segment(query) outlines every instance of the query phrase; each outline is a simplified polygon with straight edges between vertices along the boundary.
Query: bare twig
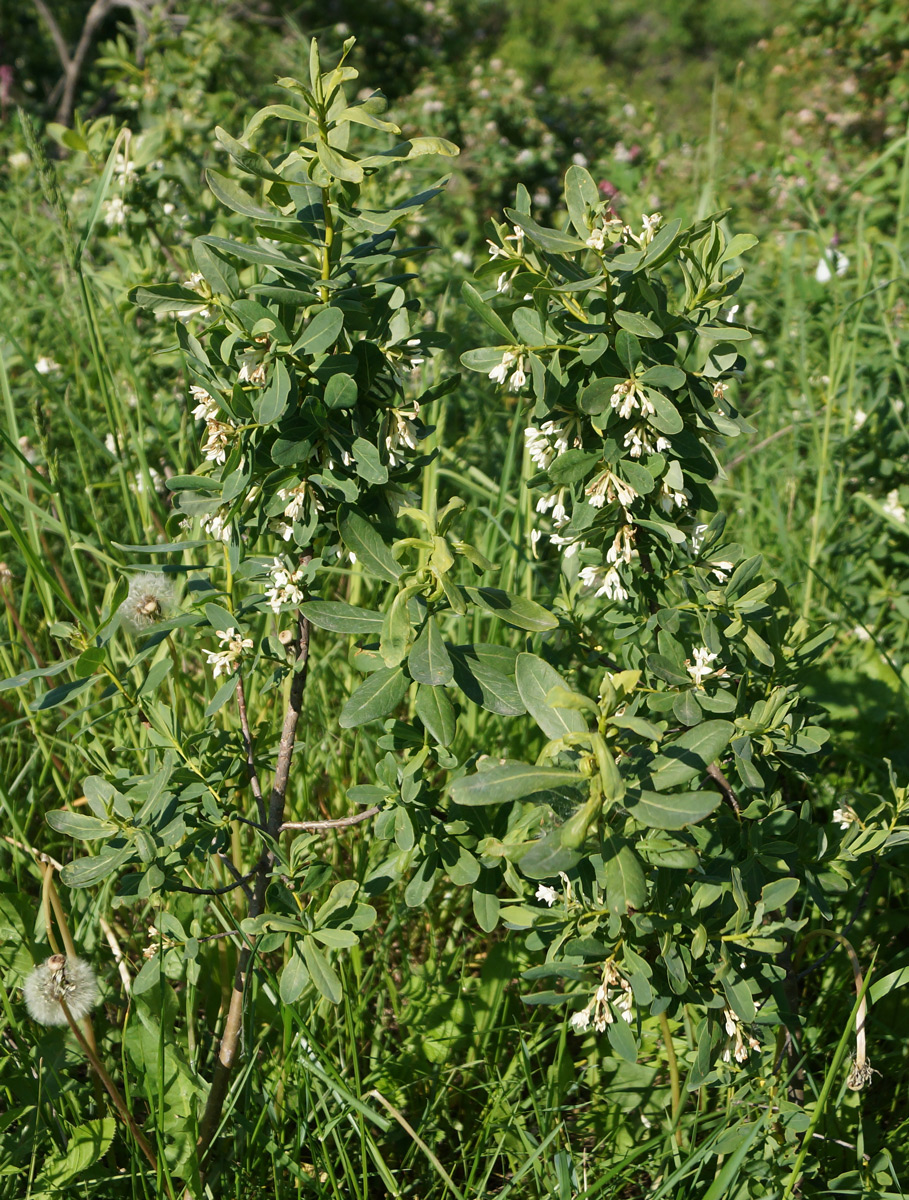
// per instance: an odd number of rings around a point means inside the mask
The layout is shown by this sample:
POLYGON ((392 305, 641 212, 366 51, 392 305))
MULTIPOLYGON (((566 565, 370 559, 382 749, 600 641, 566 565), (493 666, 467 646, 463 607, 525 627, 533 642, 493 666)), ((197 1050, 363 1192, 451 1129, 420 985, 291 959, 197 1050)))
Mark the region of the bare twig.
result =
MULTIPOLYGON (((197 1147, 201 1164, 206 1165, 224 1105, 239 1044, 242 1027, 243 1004, 249 967, 256 942, 250 938, 240 954, 210 1090, 200 1122, 197 1147)), ((298 613, 294 663, 267 817, 267 833, 272 841, 277 840, 282 825, 286 795, 307 674, 310 640, 310 624, 302 614, 298 613)), ((265 906, 265 895, 274 859, 272 850, 266 850, 256 867, 256 884, 248 915, 253 918, 261 914, 265 906)), ((301 556, 301 567, 311 562, 311 552, 301 556)))
POLYGON ((343 818, 316 821, 286 822, 281 825, 279 831, 294 830, 316 831, 320 830, 353 826, 377 815, 379 811, 379 807, 372 807, 362 812, 343 818))
POLYGON ((725 798, 737 816, 740 815, 740 807, 734 790, 725 775, 716 763, 711 763, 707 769, 707 773, 718 785, 725 798))
POLYGON ((238 677, 236 693, 241 726, 246 753, 247 767, 250 780, 250 784, 258 809, 260 822, 264 826, 267 819, 265 804, 256 768, 250 728, 248 719, 242 675, 238 671, 238 677))
MULTIPOLYGON (((181 884, 175 885, 175 890, 194 895, 216 896, 223 895, 242 887, 250 899, 252 899, 252 893, 247 885, 256 875, 259 869, 258 864, 251 871, 242 876, 238 875, 234 882, 217 888, 202 888, 181 884)), ((228 860, 222 855, 222 860, 228 866, 228 860)), ((236 871, 231 862, 230 867, 236 871)))

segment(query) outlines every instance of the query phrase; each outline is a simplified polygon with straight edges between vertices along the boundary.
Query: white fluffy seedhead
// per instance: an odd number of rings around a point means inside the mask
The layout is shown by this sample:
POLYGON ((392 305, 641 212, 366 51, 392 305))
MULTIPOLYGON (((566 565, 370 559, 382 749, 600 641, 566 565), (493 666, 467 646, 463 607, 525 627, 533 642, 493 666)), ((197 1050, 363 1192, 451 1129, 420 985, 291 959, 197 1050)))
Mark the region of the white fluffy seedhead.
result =
POLYGON ((55 954, 33 970, 26 979, 23 987, 26 1006, 33 1020, 46 1025, 62 1026, 68 1023, 63 1006, 64 1000, 73 1019, 78 1020, 86 1016, 97 1003, 99 998, 97 983, 93 967, 78 957, 55 954))
POLYGON ((151 572, 141 572, 131 578, 127 597, 119 607, 118 612, 122 623, 133 632, 139 632, 144 630, 165 618, 174 601, 174 590, 170 580, 162 574, 151 572))

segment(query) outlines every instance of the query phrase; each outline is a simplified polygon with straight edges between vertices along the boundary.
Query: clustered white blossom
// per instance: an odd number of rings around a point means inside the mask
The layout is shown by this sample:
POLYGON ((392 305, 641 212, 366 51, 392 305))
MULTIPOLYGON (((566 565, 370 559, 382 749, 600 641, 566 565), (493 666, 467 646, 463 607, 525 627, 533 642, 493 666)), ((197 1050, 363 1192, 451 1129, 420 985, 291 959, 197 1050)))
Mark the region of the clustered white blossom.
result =
POLYGON ((718 654, 710 652, 706 647, 693 648, 694 663, 692 665, 690 660, 686 660, 686 667, 694 682, 696 687, 700 688, 704 678, 714 674, 714 668, 709 665, 718 658, 718 654))
POLYGON ((655 442, 650 441, 651 431, 647 425, 639 424, 630 428, 624 435, 623 445, 629 452, 631 458, 637 459, 641 457, 642 453, 649 455, 671 449, 671 444, 668 438, 661 435, 657 436, 655 442))
POLYGON ((286 521, 273 522, 271 526, 285 541, 289 541, 293 533, 293 524, 302 518, 307 524, 320 512, 324 511, 324 507, 313 485, 307 480, 303 480, 290 488, 280 488, 277 493, 279 497, 287 502, 283 512, 286 521))
POLYGON ((616 385, 610 398, 611 407, 616 411, 622 419, 630 419, 636 407, 644 418, 655 415, 655 408, 635 378, 629 378, 616 385))
POLYGON ((45 375, 58 373, 61 369, 60 364, 50 357, 42 356, 35 363, 35 369, 40 375, 45 375))
POLYGON ((849 805, 844 803, 843 805, 835 809, 831 818, 838 826, 842 830, 848 829, 850 825, 858 821, 858 817, 854 811, 849 805))
POLYGON ((116 196, 105 202, 103 206, 104 214, 104 221, 105 225, 112 228, 124 225, 128 216, 129 210, 121 197, 116 196))
POLYGON ((586 493, 592 506, 596 508, 602 508, 607 501, 611 502, 615 500, 627 511, 638 498, 639 494, 632 486, 621 479, 608 468, 592 482, 586 489, 586 493))
POLYGON ((200 525, 203 531, 214 540, 228 543, 230 539, 231 525, 227 515, 229 510, 227 506, 221 506, 212 514, 206 514, 200 517, 200 525))
POLYGON ((385 446, 387 451, 389 466, 393 468, 405 461, 406 451, 416 451, 418 447, 418 428, 415 422, 419 415, 419 406, 415 403, 412 411, 393 409, 389 410, 386 420, 385 446))
POLYGON ((516 367, 508 379, 509 385, 513 390, 518 391, 526 385, 527 377, 524 369, 525 365, 525 359, 515 351, 508 350, 504 352, 501 362, 492 368, 488 373, 488 377, 500 385, 504 384, 511 368, 516 367))
POLYGON ((253 648, 253 642, 251 638, 243 638, 235 628, 231 628, 217 632, 218 639, 222 644, 220 649, 216 651, 205 650, 208 662, 213 668, 213 677, 217 678, 222 674, 232 674, 244 652, 253 648))
POLYGON ((276 614, 287 604, 297 607, 305 601, 305 594, 300 585, 305 574, 302 569, 292 569, 286 566, 280 557, 275 557, 270 572, 272 583, 266 592, 267 603, 276 614))
POLYGON ((32 1019, 44 1025, 61 1026, 68 1024, 64 1003, 75 1021, 86 1016, 97 1003, 99 998, 97 983, 93 968, 79 957, 56 954, 51 956, 28 975, 23 986, 25 1003, 32 1019))
POLYGON ((578 1033, 586 1031, 592 1023, 595 1030, 600 1033, 605 1032, 608 1025, 614 1023, 617 1012, 620 1019, 630 1024, 634 1021, 633 1008, 633 996, 630 983, 618 972, 612 962, 608 962, 604 965, 602 980, 593 997, 584 1008, 574 1013, 570 1019, 571 1027, 578 1033), (618 997, 614 995, 614 989, 618 989, 618 997))
POLYGON ((723 1062, 729 1062, 732 1056, 738 1064, 746 1061, 751 1051, 761 1052, 761 1044, 751 1035, 747 1035, 747 1047, 743 1035, 741 1024, 737 1016, 729 1008, 724 1008, 725 1027, 728 1037, 736 1039, 733 1049, 727 1047, 722 1056, 723 1062))
POLYGON ((610 600, 617 601, 623 601, 629 599, 629 594, 624 586, 618 570, 613 566, 608 568, 601 566, 590 565, 582 568, 579 573, 580 582, 588 590, 592 590, 596 598, 603 596, 610 600))
POLYGON ((216 400, 200 385, 191 385, 190 392, 193 399, 197 402, 193 410, 193 417, 206 421, 206 435, 201 447, 204 459, 221 464, 225 462, 230 447, 237 437, 237 428, 230 422, 221 420, 219 407, 216 400))

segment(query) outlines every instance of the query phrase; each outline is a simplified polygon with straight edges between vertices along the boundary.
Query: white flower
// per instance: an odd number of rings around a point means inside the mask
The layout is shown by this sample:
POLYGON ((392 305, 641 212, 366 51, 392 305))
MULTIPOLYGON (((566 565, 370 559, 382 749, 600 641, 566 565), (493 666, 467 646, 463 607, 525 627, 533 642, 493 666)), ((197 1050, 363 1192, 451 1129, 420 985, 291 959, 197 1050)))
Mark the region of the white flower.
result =
POLYGON ((204 650, 209 664, 213 666, 213 677, 217 678, 222 674, 231 674, 243 653, 253 647, 253 642, 251 638, 242 638, 235 628, 222 631, 218 631, 217 635, 222 645, 221 649, 214 651, 204 650))
POLYGON ((608 468, 604 473, 597 477, 586 489, 586 493, 592 506, 596 508, 602 508, 607 501, 618 500, 619 504, 626 510, 631 507, 638 497, 636 490, 617 476, 608 468))
POLYGON ((31 160, 29 154, 23 151, 18 151, 11 154, 7 160, 9 167, 13 170, 23 170, 29 167, 31 160))
POLYGON ((718 654, 710 652, 706 647, 693 648, 694 666, 686 660, 686 667, 688 672, 692 677, 696 687, 701 687, 703 679, 714 673, 714 669, 708 665, 718 658, 718 654))
POLYGON ((35 363, 35 369, 40 375, 45 375, 58 373, 61 369, 61 365, 51 358, 42 356, 35 363))
POLYGON ((129 210, 121 197, 114 197, 103 204, 104 214, 104 223, 109 227, 117 227, 122 226, 126 222, 129 210))
POLYGON ((857 626, 853 629, 853 633, 857 640, 861 642, 867 642, 871 640, 871 633, 863 626, 857 626))
POLYGON ((396 409, 390 409, 387 418, 385 444, 388 455, 389 466, 394 467, 405 461, 405 452, 418 450, 418 429, 415 423, 418 413, 416 406, 412 412, 406 412, 396 409))
POLYGON ((607 552, 607 562, 614 564, 621 560, 627 564, 631 563, 634 552, 633 546, 634 532, 633 526, 623 525, 616 535, 610 548, 607 552))
POLYGON ((510 351, 506 351, 503 355, 502 361, 489 371, 488 377, 500 385, 505 383, 509 371, 513 365, 517 360, 517 353, 510 351))
POLYGON ((827 250, 818 261, 814 276, 816 281, 820 283, 827 283, 832 279, 834 270, 837 276, 842 276, 847 272, 849 265, 849 259, 843 254, 836 250, 827 250), (833 271, 830 270, 833 265, 833 271))
POLYGON ((897 522, 904 524, 906 523, 906 511, 899 501, 899 493, 898 489, 893 489, 888 493, 885 501, 882 506, 883 512, 897 522))
POLYGON ((584 1032, 590 1027, 591 1017, 590 1005, 581 1010, 574 1012, 570 1018, 569 1022, 573 1030, 578 1033, 584 1032))
POLYGON ((184 281, 183 286, 189 289, 196 290, 205 282, 204 277, 201 272, 194 272, 184 281))
POLYGON ((555 903, 558 897, 558 892, 552 887, 540 883, 535 894, 535 898, 544 902, 550 907, 555 903))
POLYGON ((281 611, 283 606, 289 604, 297 607, 305 601, 305 593, 299 585, 305 575, 302 569, 293 570, 287 567, 280 558, 275 557, 270 572, 273 582, 266 592, 267 602, 275 614, 281 611))
POLYGON ((99 998, 96 978, 93 968, 81 958, 54 954, 28 975, 23 986, 25 1003, 32 1019, 44 1025, 62 1026, 69 1024, 63 1008, 64 1001, 74 1021, 86 1016, 97 1003, 99 998))
POLYGON ((629 419, 637 407, 640 411, 644 417, 655 415, 655 408, 634 378, 630 378, 616 385, 610 398, 610 404, 622 419, 629 419))
POLYGON ((198 385, 191 385, 189 390, 192 397, 197 403, 192 412, 193 417, 208 422, 219 418, 220 411, 217 403, 207 390, 198 385))
POLYGON ((598 227, 593 229, 586 241, 586 245, 591 248, 598 251, 603 251, 605 244, 605 228, 598 227))
POLYGON ((117 610, 122 623, 134 632, 139 632, 164 619, 174 600, 174 590, 171 582, 163 573, 143 572, 133 576, 130 580, 128 594, 117 610))
POLYGON ((623 585, 620 575, 615 567, 588 566, 580 569, 579 576, 581 584, 588 590, 593 590, 595 598, 603 596, 610 600, 617 601, 628 600, 629 594, 623 585))
POLYGON ((228 506, 222 506, 213 514, 206 514, 200 517, 200 525, 203 531, 209 535, 212 539, 226 543, 230 542, 231 525, 227 518, 228 506))
POLYGON ((684 491, 675 491, 664 478, 661 482, 661 488, 659 500, 660 506, 664 512, 671 515, 674 510, 687 507, 688 499, 688 493, 684 491))
POLYGON ((731 573, 734 569, 734 564, 728 561, 721 560, 711 563, 710 574, 714 575, 720 583, 725 583, 731 573))
POLYGON ((704 536, 708 528, 708 524, 700 524, 696 526, 690 539, 691 551, 693 555, 697 555, 699 552, 704 540, 704 536))
POLYGON ((832 816, 832 820, 836 823, 841 830, 845 830, 857 820, 856 814, 849 806, 844 804, 842 807, 835 809, 832 816))
POLYGON ((216 420, 209 420, 207 424, 206 435, 201 448, 204 458, 208 461, 212 461, 221 464, 225 463, 228 451, 232 442, 236 439, 237 432, 232 424, 216 420))
POLYGON ((867 414, 860 408, 854 412, 852 423, 855 430, 860 430, 867 420, 867 414))
POLYGON ((162 210, 166 216, 172 215, 176 211, 176 207, 173 203, 167 202, 162 205, 162 210))
POLYGON ((559 548, 564 548, 564 557, 567 559, 573 557, 581 550, 585 548, 586 544, 583 540, 566 537, 556 534, 550 534, 550 543, 559 548))
MULTIPOLYGON (((292 523, 304 516, 310 521, 315 514, 324 510, 314 488, 307 480, 303 480, 289 489, 282 488, 278 489, 278 496, 283 500, 288 501, 283 511, 283 515, 292 523)), ((292 531, 281 530, 284 540, 289 540, 292 531)))

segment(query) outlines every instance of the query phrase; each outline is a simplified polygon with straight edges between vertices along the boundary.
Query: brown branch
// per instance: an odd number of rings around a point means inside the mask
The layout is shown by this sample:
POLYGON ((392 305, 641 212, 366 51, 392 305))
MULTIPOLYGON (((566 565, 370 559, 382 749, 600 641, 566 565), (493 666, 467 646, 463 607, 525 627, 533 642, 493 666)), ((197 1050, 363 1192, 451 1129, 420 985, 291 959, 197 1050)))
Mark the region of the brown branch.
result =
POLYGON ((740 815, 740 807, 734 790, 722 771, 714 762, 707 767, 707 773, 718 785, 725 798, 737 816, 740 815))
MULTIPOLYGON (((180 884, 175 885, 175 890, 194 895, 219 896, 235 890, 239 887, 243 887, 248 897, 252 900, 252 894, 246 885, 255 877, 259 869, 259 864, 243 876, 238 875, 233 883, 216 888, 200 888, 188 885, 180 884)), ((236 869, 226 857, 222 856, 222 860, 236 873, 236 869)))
POLYGON ((362 812, 345 818, 323 820, 319 821, 285 822, 280 827, 280 832, 288 830, 298 830, 315 831, 327 829, 349 827, 364 821, 378 814, 379 807, 372 807, 362 812))
POLYGON ((242 675, 238 671, 236 696, 246 754, 247 768, 249 776, 251 789, 257 804, 260 822, 264 826, 267 818, 266 809, 255 762, 250 728, 248 719, 242 675))
MULTIPOLYGON (((255 944, 252 938, 240 952, 229 1005, 209 1093, 200 1122, 197 1149, 203 1171, 207 1163, 227 1094, 242 1031, 243 1005, 249 967, 255 944)), ((294 663, 267 817, 267 833, 273 841, 278 838, 283 819, 286 793, 307 676, 310 641, 310 625, 306 618, 298 613, 294 663)), ((255 892, 249 906, 248 917, 255 918, 264 911, 265 895, 274 859, 272 850, 266 850, 258 864, 255 892)), ((305 567, 311 560, 311 552, 301 555, 300 564, 305 567)))

